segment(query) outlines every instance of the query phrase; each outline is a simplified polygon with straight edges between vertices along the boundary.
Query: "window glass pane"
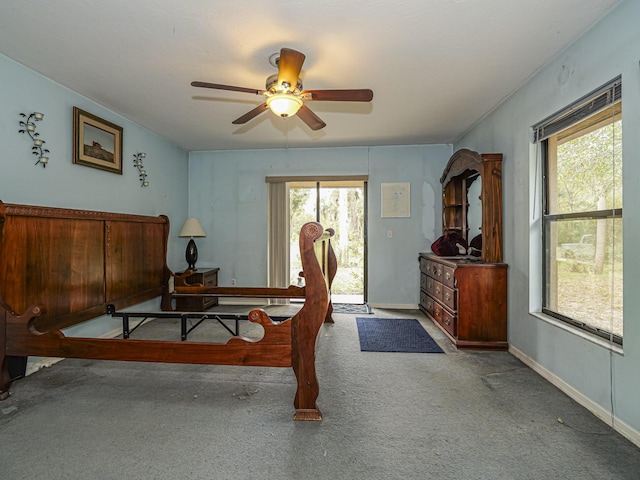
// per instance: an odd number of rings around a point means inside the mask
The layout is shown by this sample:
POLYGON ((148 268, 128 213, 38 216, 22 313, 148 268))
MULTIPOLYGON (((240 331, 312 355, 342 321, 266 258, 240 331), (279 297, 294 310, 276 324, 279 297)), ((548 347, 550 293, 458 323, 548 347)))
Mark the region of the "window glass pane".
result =
POLYGON ((332 297, 341 301, 360 303, 364 303, 364 267, 365 263, 364 220, 364 182, 320 182, 320 223, 325 226, 335 228, 335 235, 331 241, 340 267, 337 272, 332 285, 332 297))
POLYGON ((299 274, 302 270, 302 265, 299 246, 299 239, 302 226, 306 223, 312 221, 316 221, 316 201, 317 195, 316 182, 299 182, 290 184, 289 192, 290 212, 290 284, 297 284, 299 274))
POLYGON ((622 133, 620 115, 620 104, 616 104, 616 111, 605 111, 595 117, 584 121, 552 138, 550 142, 550 172, 555 171, 555 178, 551 179, 549 193, 549 213, 572 213, 602 210, 622 207, 622 133))
POLYGON ((546 308, 590 327, 609 332, 622 337, 623 333, 622 286, 622 218, 548 221, 545 237, 547 241, 546 256, 546 308))

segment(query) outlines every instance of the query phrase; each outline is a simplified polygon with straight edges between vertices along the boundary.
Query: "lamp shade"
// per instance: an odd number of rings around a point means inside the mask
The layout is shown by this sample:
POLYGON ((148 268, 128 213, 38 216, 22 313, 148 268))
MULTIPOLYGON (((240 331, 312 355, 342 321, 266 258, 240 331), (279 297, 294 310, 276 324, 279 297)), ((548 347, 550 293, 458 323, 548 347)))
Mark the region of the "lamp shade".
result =
POLYGON ((284 117, 295 115, 303 103, 301 99, 288 93, 277 93, 267 98, 266 102, 272 112, 279 116, 284 117))
POLYGON ((206 237, 206 234, 197 218, 188 218, 185 222, 180 232, 179 237, 206 237))

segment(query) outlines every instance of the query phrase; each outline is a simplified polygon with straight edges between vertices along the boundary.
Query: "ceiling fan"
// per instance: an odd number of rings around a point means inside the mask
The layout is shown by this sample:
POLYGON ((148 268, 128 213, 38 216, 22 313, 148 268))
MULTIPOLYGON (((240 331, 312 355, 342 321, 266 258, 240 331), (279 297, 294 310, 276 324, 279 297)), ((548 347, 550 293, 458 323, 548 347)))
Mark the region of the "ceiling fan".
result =
POLYGON ((278 73, 267 77, 265 90, 261 90, 199 81, 192 81, 191 86, 240 92, 266 96, 266 101, 257 107, 233 121, 232 124, 244 124, 266 110, 269 109, 278 116, 285 117, 296 115, 302 120, 313 130, 320 130, 327 125, 310 109, 305 105, 305 101, 339 101, 370 102, 373 97, 373 92, 369 89, 310 90, 303 90, 303 86, 299 77, 305 57, 303 53, 287 48, 282 48, 279 54, 272 55, 270 60, 278 69, 278 73))

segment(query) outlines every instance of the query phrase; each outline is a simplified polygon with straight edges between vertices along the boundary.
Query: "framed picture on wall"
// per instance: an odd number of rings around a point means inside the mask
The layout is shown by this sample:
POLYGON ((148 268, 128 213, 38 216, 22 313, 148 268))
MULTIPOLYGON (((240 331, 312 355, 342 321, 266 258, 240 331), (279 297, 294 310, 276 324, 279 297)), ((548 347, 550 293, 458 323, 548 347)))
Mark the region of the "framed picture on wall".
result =
POLYGON ((410 217, 410 182, 404 182, 402 183, 381 183, 381 198, 382 202, 381 209, 382 218, 399 217, 410 217))
POLYGON ((122 146, 123 128, 73 106, 73 163, 103 170, 122 175, 122 146))

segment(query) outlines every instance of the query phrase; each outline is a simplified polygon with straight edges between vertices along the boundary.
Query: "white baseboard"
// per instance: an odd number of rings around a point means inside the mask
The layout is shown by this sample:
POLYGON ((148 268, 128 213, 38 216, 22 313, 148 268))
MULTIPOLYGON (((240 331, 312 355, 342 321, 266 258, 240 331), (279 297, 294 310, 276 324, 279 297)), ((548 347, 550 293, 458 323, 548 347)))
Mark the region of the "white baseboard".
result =
POLYGON ((611 412, 600 405, 594 402, 579 391, 572 387, 557 376, 539 364, 530 357, 515 347, 509 345, 509 352, 515 357, 555 386, 589 411, 605 423, 640 448, 640 432, 611 414, 611 412))
POLYGON ((234 297, 228 297, 224 298, 219 298, 219 305, 240 305, 263 306, 267 306, 268 302, 263 298, 256 298, 234 297))
POLYGON ((25 376, 28 376, 44 368, 47 368, 55 364, 64 359, 65 358, 51 357, 47 357, 43 358, 37 356, 38 360, 32 361, 31 356, 27 362, 27 366, 25 372, 25 376))
POLYGON ((419 309, 418 304, 390 304, 378 303, 374 304, 372 303, 368 303, 369 306, 373 308, 387 309, 396 310, 415 310, 419 309))

